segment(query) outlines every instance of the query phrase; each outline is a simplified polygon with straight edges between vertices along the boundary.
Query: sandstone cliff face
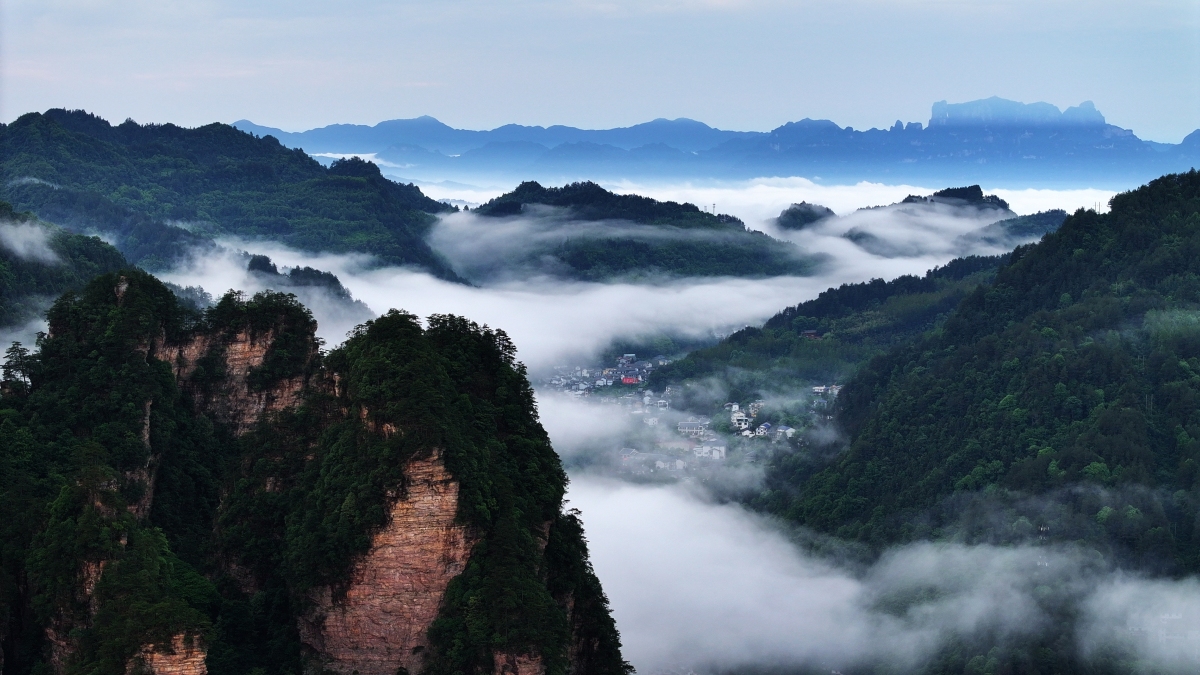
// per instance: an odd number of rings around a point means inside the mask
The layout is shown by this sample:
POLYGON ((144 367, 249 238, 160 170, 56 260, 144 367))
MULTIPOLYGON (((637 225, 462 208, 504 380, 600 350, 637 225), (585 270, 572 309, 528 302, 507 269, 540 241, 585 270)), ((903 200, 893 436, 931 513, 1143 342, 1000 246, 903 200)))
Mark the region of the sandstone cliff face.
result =
POLYGON ((244 329, 228 339, 224 335, 199 334, 183 344, 170 345, 156 339, 153 349, 154 356, 171 364, 178 382, 192 393, 200 407, 219 420, 227 424, 239 435, 250 429, 264 413, 275 412, 298 406, 306 380, 303 376, 288 378, 263 391, 253 391, 248 383, 251 370, 262 366, 274 339, 274 333, 270 331, 256 335, 244 329), (225 378, 213 391, 208 391, 191 381, 202 358, 217 356, 224 366, 225 378))
POLYGON ((543 675, 545 669, 540 657, 527 655, 517 655, 497 652, 494 656, 494 674, 499 675, 543 675))
POLYGON ((174 636, 170 645, 159 646, 147 645, 129 662, 126 668, 127 675, 207 675, 206 652, 199 639, 193 636, 179 634, 174 636))
MULTIPOLYGON (((438 614, 448 583, 463 571, 476 538, 467 529, 455 522, 458 504, 458 484, 451 477, 437 452, 410 460, 406 466, 405 491, 392 507, 389 524, 375 536, 370 550, 354 567, 343 596, 326 587, 314 594, 316 608, 300 622, 301 639, 330 670, 347 675, 356 671, 361 675, 396 675, 400 667, 415 675, 421 668, 427 644, 426 632, 438 614)), ((521 675, 536 671, 520 670, 521 675)))

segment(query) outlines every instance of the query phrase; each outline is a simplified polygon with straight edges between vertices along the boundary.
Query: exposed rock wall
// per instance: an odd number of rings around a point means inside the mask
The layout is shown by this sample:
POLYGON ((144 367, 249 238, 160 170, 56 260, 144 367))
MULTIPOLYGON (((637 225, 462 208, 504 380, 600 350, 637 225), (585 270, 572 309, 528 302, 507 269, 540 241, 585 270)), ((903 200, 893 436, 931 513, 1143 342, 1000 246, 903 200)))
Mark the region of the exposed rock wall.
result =
POLYGON ((206 650, 198 638, 179 634, 174 636, 171 644, 162 646, 146 645, 139 652, 128 664, 126 668, 127 675, 207 675, 206 660, 206 650))
POLYGON ((249 429, 264 413, 280 411, 297 406, 301 400, 306 378, 299 376, 285 379, 264 391, 251 391, 248 376, 253 369, 261 367, 275 337, 274 333, 269 331, 256 335, 244 329, 229 338, 222 334, 199 334, 183 344, 171 345, 159 340, 154 345, 154 357, 172 364, 178 383, 191 392, 200 407, 221 421, 227 423, 238 436, 249 429), (205 391, 203 387, 191 381, 201 360, 209 355, 218 355, 224 367, 224 380, 211 391, 205 391))
MULTIPOLYGON (((355 565, 343 595, 327 587, 314 594, 316 608, 300 622, 301 641, 321 659, 325 667, 338 673, 366 675, 395 675, 401 667, 414 675, 420 671, 426 649, 428 628, 436 618, 449 582, 463 571, 475 540, 467 528, 455 522, 458 504, 458 486, 445 467, 437 451, 408 461, 405 471, 405 489, 392 508, 388 525, 375 535, 370 551, 355 565)), ((520 670, 521 675, 535 671, 520 670)))
POLYGON ((498 652, 494 654, 494 674, 499 675, 543 675, 546 670, 539 656, 533 655, 518 655, 498 652))

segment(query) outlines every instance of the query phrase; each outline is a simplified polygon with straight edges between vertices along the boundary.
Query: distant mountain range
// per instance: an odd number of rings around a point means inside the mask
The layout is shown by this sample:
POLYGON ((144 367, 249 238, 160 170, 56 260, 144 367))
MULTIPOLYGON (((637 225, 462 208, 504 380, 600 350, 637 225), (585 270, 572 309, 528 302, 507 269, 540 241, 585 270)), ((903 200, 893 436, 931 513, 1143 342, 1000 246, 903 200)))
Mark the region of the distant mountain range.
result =
POLYGON ((1062 111, 1049 103, 1024 104, 995 97, 966 103, 935 102, 928 125, 897 122, 888 129, 857 130, 826 120, 802 119, 767 132, 724 131, 690 119, 658 120, 623 128, 592 130, 563 126, 540 127, 511 124, 487 131, 455 129, 431 117, 385 121, 374 126, 338 124, 293 134, 242 120, 232 126, 260 136, 273 136, 283 144, 328 160, 350 154, 370 156, 386 174, 419 181, 502 182, 533 179, 553 183, 581 180, 745 179, 768 176, 802 176, 822 182, 861 181, 948 183, 984 182, 995 187, 1055 186, 1128 187, 1167 172, 1186 170, 1200 164, 1200 129, 1175 145, 1142 140, 1131 131, 1110 124, 1090 101, 1062 111))

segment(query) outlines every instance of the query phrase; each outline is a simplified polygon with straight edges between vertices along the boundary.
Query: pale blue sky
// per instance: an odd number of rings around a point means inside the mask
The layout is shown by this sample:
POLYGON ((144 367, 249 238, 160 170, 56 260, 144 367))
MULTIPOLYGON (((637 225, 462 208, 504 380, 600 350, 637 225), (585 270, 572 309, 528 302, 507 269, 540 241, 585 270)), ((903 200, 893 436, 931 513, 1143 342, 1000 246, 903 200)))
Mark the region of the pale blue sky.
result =
POLYGON ((0 120, 51 107, 85 108, 112 120, 195 124, 244 118, 293 131, 336 122, 365 123, 428 114, 460 128, 489 128, 509 122, 603 128, 628 125, 658 117, 691 117, 725 129, 764 130, 804 117, 825 118, 858 128, 927 120, 934 100, 957 102, 995 95, 1028 102, 1043 100, 1064 107, 1091 99, 1109 120, 1152 140, 1176 142, 1200 125, 1200 2, 1193 0, 1120 2, 1107 0, 844 0, 840 2, 788 2, 764 0, 395 1, 365 0, 350 2, 215 0, 3 0, 0 11, 0 120))

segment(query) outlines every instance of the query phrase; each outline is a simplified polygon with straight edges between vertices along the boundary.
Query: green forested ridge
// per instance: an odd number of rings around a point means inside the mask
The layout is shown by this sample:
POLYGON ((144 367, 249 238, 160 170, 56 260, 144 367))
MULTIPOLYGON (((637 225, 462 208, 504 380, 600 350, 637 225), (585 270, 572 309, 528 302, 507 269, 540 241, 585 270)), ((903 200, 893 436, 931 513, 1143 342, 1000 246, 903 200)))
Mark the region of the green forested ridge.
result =
POLYGON ((1042 212, 1001 220, 960 236, 959 241, 967 244, 982 243, 1005 248, 1010 248, 1039 239, 1046 234, 1057 230, 1067 217, 1066 211, 1055 209, 1042 212))
POLYGON ((573 635, 589 666, 578 673, 626 673, 616 630, 590 565, 577 517, 561 512, 565 475, 536 416, 530 386, 506 336, 457 317, 432 316, 426 330, 410 315, 394 311, 360 328, 343 346, 315 360, 311 315, 290 296, 268 292, 246 299, 231 292, 202 315, 185 310, 166 287, 142 271, 103 275, 78 294, 63 296, 50 312, 51 331, 33 355, 11 349, 0 406, 0 451, 4 540, 2 574, 5 672, 43 672, 48 651, 41 631, 48 625, 72 630, 80 648, 68 666, 70 673, 122 674, 137 647, 185 631, 207 644, 209 673, 297 673, 305 667, 296 626, 311 587, 342 582, 355 556, 365 551, 401 485, 404 460, 437 446, 460 486, 460 519, 482 535, 466 572, 453 583, 431 635, 430 672, 489 672, 492 650, 541 654, 550 673, 566 673, 568 644, 573 635), (317 384, 338 373, 339 387, 315 385, 302 406, 269 419, 239 439, 193 402, 216 395, 226 374, 220 366, 221 338, 245 330, 277 336, 262 368, 250 373, 251 386, 268 387, 281 378, 304 374, 317 384), (198 332, 219 336, 188 382, 176 384, 171 366, 146 351, 155 338, 174 344, 198 332), (106 560, 95 594, 98 610, 90 621, 80 570, 106 560), (125 507, 144 502, 146 466, 157 472, 152 510, 141 517, 125 507), (368 429, 395 423, 403 432, 387 435, 368 429), (551 523, 545 554, 536 541, 551 523), (368 411, 369 426, 360 422, 359 409, 368 411))
POLYGON ((624 220, 646 224, 668 225, 683 228, 744 230, 742 222, 731 216, 708 213, 689 203, 681 204, 670 201, 663 202, 639 195, 621 195, 607 190, 592 181, 571 183, 559 188, 547 188, 534 181, 526 181, 510 192, 495 198, 477 208, 477 213, 488 216, 506 216, 520 214, 525 204, 538 204, 568 208, 574 217, 584 220, 624 220))
POLYGON ((30 214, 15 212, 9 203, 0 201, 0 228, 7 228, 14 241, 9 245, 7 236, 0 237, 0 328, 36 318, 49 300, 67 291, 80 288, 95 275, 121 268, 127 263, 119 252, 97 238, 73 234, 39 221, 30 214), (24 250, 21 243, 33 244, 33 250, 24 250))
POLYGON ((546 188, 535 182, 525 182, 509 193, 493 199, 476 210, 480 215, 496 217, 521 215, 524 205, 535 204, 564 208, 569 218, 596 223, 592 229, 530 254, 531 259, 553 258, 575 278, 598 280, 634 275, 720 276, 772 276, 810 273, 819 260, 807 255, 791 244, 745 228, 744 223, 735 217, 704 212, 694 205, 664 202, 637 195, 617 195, 592 182, 572 183, 559 188, 546 188), (646 226, 644 232, 629 229, 628 223, 646 226))
POLYGON ((383 178, 375 165, 352 157, 325 168, 301 150, 288 150, 271 137, 257 138, 221 123, 186 130, 174 125, 139 125, 129 120, 116 126, 83 111, 50 110, 43 114, 29 113, 0 128, 0 194, 18 206, 71 229, 114 232, 118 246, 132 262, 152 268, 172 261, 189 246, 220 233, 249 237, 267 237, 307 251, 368 252, 388 264, 417 264, 445 277, 454 275, 422 239, 433 221, 432 214, 452 209, 423 195, 416 186, 398 184, 383 178))
POLYGON ((988 281, 1006 256, 959 258, 922 276, 905 275, 889 282, 879 279, 827 289, 814 299, 783 310, 760 327, 746 327, 713 346, 691 352, 685 357, 652 372, 650 386, 658 390, 672 382, 714 376, 728 379, 731 400, 755 398, 765 392, 789 389, 812 381, 835 382, 849 376, 859 364, 893 346, 904 343, 933 327, 979 284, 988 281))
POLYGON ((968 540, 1021 541, 1036 527, 1046 527, 1050 539, 1085 542, 1114 561, 1163 572, 1194 572, 1200 569, 1200 440, 1200 227, 1200 173, 1167 176, 1113 199, 1109 214, 1079 211, 1038 244, 1018 248, 990 285, 971 292, 938 329, 867 363, 847 386, 838 399, 839 418, 850 436, 849 448, 827 467, 798 455, 778 457, 768 474, 768 489, 757 499, 760 507, 824 531, 880 544, 923 537, 962 537, 968 540), (993 527, 996 521, 1015 523, 1011 529, 993 527))

